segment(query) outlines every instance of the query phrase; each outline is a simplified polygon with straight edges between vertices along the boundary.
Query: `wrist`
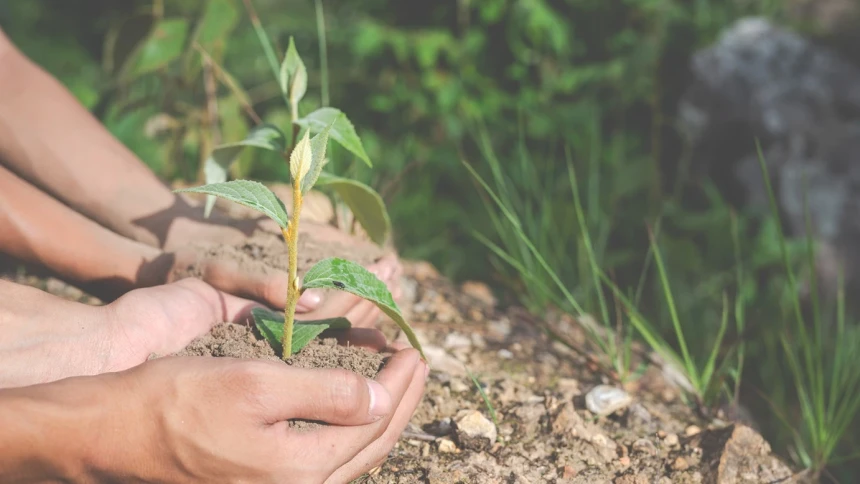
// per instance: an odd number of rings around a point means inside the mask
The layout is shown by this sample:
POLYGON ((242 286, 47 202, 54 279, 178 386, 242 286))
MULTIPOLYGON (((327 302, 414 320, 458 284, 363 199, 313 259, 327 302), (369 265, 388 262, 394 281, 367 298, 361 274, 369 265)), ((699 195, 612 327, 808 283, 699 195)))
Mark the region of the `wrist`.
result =
POLYGON ((99 395, 79 390, 68 392, 68 388, 86 377, 63 380, 59 382, 10 389, 0 390, 0 451, 0 482, 77 482, 91 480, 93 470, 88 464, 87 453, 91 451, 92 443, 98 441, 94 426, 99 417, 99 395))

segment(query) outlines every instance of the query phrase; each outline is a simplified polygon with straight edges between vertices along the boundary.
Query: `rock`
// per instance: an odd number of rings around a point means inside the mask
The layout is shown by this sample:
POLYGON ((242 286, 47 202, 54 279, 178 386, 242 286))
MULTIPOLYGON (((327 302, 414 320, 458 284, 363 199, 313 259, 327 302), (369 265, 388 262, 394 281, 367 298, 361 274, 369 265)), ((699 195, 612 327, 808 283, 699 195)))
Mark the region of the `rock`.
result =
POLYGON ((445 338, 443 345, 443 347, 449 350, 457 349, 462 348, 468 349, 472 346, 472 342, 471 338, 459 333, 453 332, 455 333, 449 333, 445 338))
POLYGON ((587 409, 596 415, 601 416, 609 415, 618 410, 625 408, 631 404, 633 400, 631 396, 625 391, 619 388, 607 385, 598 385, 586 394, 585 401, 587 409))
POLYGON ((452 440, 446 438, 442 438, 437 441, 438 448, 439 453, 455 453, 460 452, 456 445, 452 440))
POLYGON ((651 440, 644 438, 640 438, 633 442, 630 449, 634 452, 637 452, 649 454, 653 455, 657 453, 657 448, 651 440))
POLYGON ((445 436, 450 435, 453 431, 453 423, 451 418, 445 418, 440 420, 432 422, 424 427, 425 431, 432 435, 439 436, 445 436))
POLYGON ((667 447, 675 447, 679 445, 679 438, 677 434, 671 433, 669 434, 668 434, 664 437, 663 442, 667 447))
POLYGON ((494 307, 497 303, 496 299, 491 290, 487 285, 481 282, 471 281, 466 281, 460 286, 463 293, 481 302, 490 308, 494 307))
POLYGON ((695 80, 683 96, 679 106, 679 125, 693 145, 694 169, 710 171, 722 183, 724 191, 743 194, 736 201, 770 214, 753 138, 760 139, 768 168, 789 235, 806 234, 804 205, 806 199, 819 254, 816 263, 822 287, 833 295, 839 270, 844 268, 846 291, 853 290, 860 281, 860 223, 855 215, 860 193, 860 69, 830 50, 760 18, 746 18, 738 21, 725 31, 715 44, 694 54, 691 66, 695 80))
POLYGON ((688 437, 695 435, 701 432, 701 428, 695 425, 689 425, 685 430, 685 435, 688 437))
POLYGON ((455 419, 456 429, 456 435, 461 446, 467 449, 474 450, 483 450, 488 448, 495 443, 497 436, 497 430, 495 424, 488 419, 480 412, 476 410, 464 410, 459 412, 455 419))
POLYGON ((643 405, 639 403, 635 403, 629 407, 628 416, 629 421, 633 424, 641 426, 650 423, 652 419, 651 413, 643 405))
POLYGON ((506 349, 501 349, 499 350, 498 350, 497 354, 500 359, 512 359, 514 356, 512 352, 510 350, 506 349))
POLYGON ((683 457, 679 456, 674 460, 672 464, 672 468, 677 471, 683 471, 689 468, 689 463, 683 457))
POLYGON ((791 469, 771 453, 770 447, 762 437, 749 427, 735 424, 721 429, 705 430, 693 437, 689 444, 702 449, 700 464, 704 484, 737 484, 751 482, 787 482, 792 475, 791 469))
POLYGON ((467 375, 464 364, 454 356, 446 352, 443 348, 432 345, 425 345, 423 348, 431 370, 431 374, 434 372, 442 372, 452 376, 458 376, 463 377, 467 375))

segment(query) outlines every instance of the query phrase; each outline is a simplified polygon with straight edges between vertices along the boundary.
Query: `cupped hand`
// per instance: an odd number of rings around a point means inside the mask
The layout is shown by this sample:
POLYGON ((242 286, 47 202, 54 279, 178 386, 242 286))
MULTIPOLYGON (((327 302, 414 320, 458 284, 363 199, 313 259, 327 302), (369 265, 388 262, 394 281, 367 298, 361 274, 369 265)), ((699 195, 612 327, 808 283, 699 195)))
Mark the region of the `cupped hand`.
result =
MULTIPOLYGON (((261 230, 279 234, 279 228, 270 220, 262 218, 253 220, 218 219, 212 224, 188 221, 171 231, 174 235, 167 240, 166 248, 173 259, 173 267, 180 270, 192 264, 196 265, 200 272, 200 278, 221 291, 258 301, 274 308, 283 308, 286 304, 288 273, 278 270, 258 271, 228 259, 202 256, 188 246, 194 239, 227 244, 240 243, 252 230, 261 230)), ((298 319, 312 320, 346 316, 355 327, 373 327, 381 313, 374 304, 352 294, 336 291, 323 291, 314 289, 305 292, 300 299, 296 310, 298 319)), ((374 250, 369 247, 371 243, 351 236, 330 225, 303 221, 300 225, 300 237, 312 237, 317 241, 335 242, 361 250, 374 250)), ((365 267, 384 282, 396 301, 401 295, 400 279, 403 269, 396 254, 389 251, 377 261, 365 267)), ((174 280, 168 275, 167 281, 174 280)))
MULTIPOLYGON (((147 360, 151 354, 166 355, 179 351, 195 338, 207 332, 215 325, 225 322, 250 324, 250 309, 260 305, 215 289, 198 279, 188 278, 166 285, 134 290, 105 306, 91 306, 62 299, 31 287, 0 281, 0 336, 0 388, 45 383, 72 376, 89 375, 128 369, 147 360)), ((350 344, 380 349, 386 341, 378 331, 356 329, 340 336, 352 340, 350 344)))
POLYGON ((84 459, 95 473, 116 480, 142 482, 243 482, 348 483, 384 460, 412 416, 423 392, 427 368, 414 349, 394 353, 374 382, 347 370, 298 369, 276 362, 224 358, 178 357, 156 359, 122 373, 85 380, 60 382, 79 395, 98 395, 99 412, 80 411, 80 415, 98 415, 88 432, 100 437, 84 459), (323 421, 330 425, 308 430, 299 430, 289 427, 290 418, 323 421))

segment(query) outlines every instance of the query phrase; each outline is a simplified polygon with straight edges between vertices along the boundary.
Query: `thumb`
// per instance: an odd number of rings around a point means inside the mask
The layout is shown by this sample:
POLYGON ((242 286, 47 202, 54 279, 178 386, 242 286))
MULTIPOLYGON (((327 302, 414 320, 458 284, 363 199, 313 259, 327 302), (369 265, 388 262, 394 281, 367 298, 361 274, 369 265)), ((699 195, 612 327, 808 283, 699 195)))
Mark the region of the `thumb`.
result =
POLYGON ((270 384, 265 385, 266 395, 258 395, 266 409, 265 421, 270 424, 277 424, 289 419, 302 419, 320 421, 333 425, 348 426, 360 426, 375 422, 389 415, 393 410, 393 401, 391 395, 380 383, 344 369, 301 369, 285 367, 281 364, 273 364, 270 384))

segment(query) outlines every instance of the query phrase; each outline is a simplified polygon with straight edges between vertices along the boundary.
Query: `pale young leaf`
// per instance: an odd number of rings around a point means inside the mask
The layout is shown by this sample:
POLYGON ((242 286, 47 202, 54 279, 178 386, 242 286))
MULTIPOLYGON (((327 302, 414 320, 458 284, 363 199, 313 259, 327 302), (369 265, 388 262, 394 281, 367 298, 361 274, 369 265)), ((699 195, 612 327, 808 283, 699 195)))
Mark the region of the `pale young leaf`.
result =
POLYGON ((312 158, 311 143, 309 137, 309 132, 306 131, 305 135, 296 145, 290 157, 290 171, 293 183, 300 183, 311 168, 312 158))
POLYGON ((308 77, 306 68, 296 49, 293 37, 290 38, 287 52, 281 66, 279 79, 282 92, 289 100, 292 106, 296 106, 306 93, 307 87, 308 77))
POLYGON ((303 289, 320 288, 336 289, 350 293, 372 302, 396 323, 406 335, 411 345, 421 353, 422 358, 426 361, 421 345, 412 329, 406 321, 393 299, 385 284, 365 268, 358 264, 344 259, 336 258, 328 258, 317 263, 305 274, 303 282, 303 289))
POLYGON ((316 183, 324 166, 326 161, 325 157, 329 138, 330 130, 335 121, 312 138, 310 142, 312 154, 312 162, 307 175, 302 178, 301 189, 302 194, 306 194, 316 183))
POLYGON ((264 185, 258 182, 246 180, 234 180, 227 182, 203 185, 198 187, 175 190, 175 192, 199 193, 221 197, 256 210, 270 217, 283 229, 288 228, 288 217, 286 209, 282 201, 275 196, 273 192, 264 185))

